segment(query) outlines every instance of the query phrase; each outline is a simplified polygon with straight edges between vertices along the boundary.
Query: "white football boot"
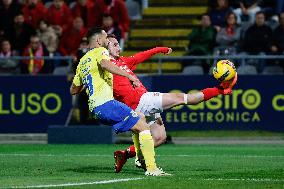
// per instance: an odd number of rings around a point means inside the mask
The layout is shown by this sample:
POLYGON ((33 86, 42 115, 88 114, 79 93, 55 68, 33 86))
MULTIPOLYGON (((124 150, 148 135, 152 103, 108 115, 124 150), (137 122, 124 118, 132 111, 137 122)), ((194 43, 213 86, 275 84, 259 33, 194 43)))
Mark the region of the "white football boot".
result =
POLYGON ((151 171, 146 171, 145 174, 147 176, 171 176, 172 174, 167 173, 162 170, 162 168, 157 168, 151 171))

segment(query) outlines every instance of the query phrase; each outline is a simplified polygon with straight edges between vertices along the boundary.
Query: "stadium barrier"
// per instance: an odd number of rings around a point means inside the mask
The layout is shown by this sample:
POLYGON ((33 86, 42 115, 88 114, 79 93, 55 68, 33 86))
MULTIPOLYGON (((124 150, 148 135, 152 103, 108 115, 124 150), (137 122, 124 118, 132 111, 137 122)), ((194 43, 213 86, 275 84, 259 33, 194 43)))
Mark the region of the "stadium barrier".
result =
MULTIPOLYGON (((165 112, 163 116, 166 125, 169 130, 184 129, 198 130, 209 129, 223 129, 260 130, 284 131, 284 120, 281 119, 283 115, 284 107, 284 86, 280 84, 284 82, 284 75, 275 76, 257 75, 255 76, 240 76, 238 84, 234 93, 231 97, 219 97, 211 101, 195 106, 181 106, 165 112)), ((0 75, 1 90, 0 91, 0 133, 46 133, 49 125, 66 125, 72 104, 72 99, 69 92, 70 81, 67 81, 67 76, 41 75, 37 76, 17 75, 0 75)), ((205 75, 200 76, 170 75, 162 75, 162 70, 156 75, 141 75, 141 80, 150 91, 172 92, 176 91, 185 92, 195 89, 200 89, 211 86, 216 85, 214 77, 205 75)), ((153 58, 161 62, 170 60, 225 59, 241 60, 252 59, 284 59, 284 56, 260 55, 262 56, 239 55, 241 56, 213 56, 157 57, 153 58)), ((69 62, 69 69, 72 61, 71 57, 43 57, 52 60, 64 60, 69 62)), ((12 57, 18 60, 25 59, 29 59, 29 57, 12 57)))
MULTIPOLYGON (((284 121, 283 117, 284 107, 284 87, 283 83, 284 79, 284 75, 275 76, 258 75, 254 76, 240 76, 233 95, 224 97, 220 96, 209 101, 195 106, 189 106, 183 105, 164 112, 163 116, 165 124, 168 130, 182 130, 186 129, 193 130, 219 129, 250 130, 257 130, 284 131, 284 121)), ((72 106, 72 99, 69 93, 70 82, 63 76, 0 76, 1 89, 0 92, 0 133, 46 133, 49 125, 60 125, 64 126, 72 106)), ((141 80, 145 83, 149 91, 172 92, 182 92, 187 93, 194 90, 198 90, 209 87, 215 86, 219 83, 211 76, 194 76, 172 75, 167 75, 163 76, 141 76, 141 80)))
MULTIPOLYGON (((186 66, 189 62, 191 63, 195 61, 200 61, 204 60, 205 61, 209 61, 213 62, 211 66, 212 66, 218 61, 216 60, 226 59, 230 60, 234 62, 238 62, 239 65, 245 65, 250 60, 254 61, 259 60, 266 61, 270 60, 271 61, 276 61, 274 60, 283 61, 284 59, 284 55, 266 55, 262 54, 258 55, 252 55, 241 54, 237 55, 217 55, 197 56, 157 56, 150 59, 156 61, 157 61, 158 65, 157 74, 161 75, 163 72, 162 66, 163 62, 181 62, 186 66)), ((253 64, 258 64, 256 63, 255 63, 253 64)))
POLYGON ((96 127, 91 126, 77 125, 73 125, 69 127, 65 127, 61 125, 57 125, 52 126, 49 126, 47 131, 48 135, 48 144, 111 144, 115 142, 115 135, 111 127, 107 126, 94 126, 96 127))

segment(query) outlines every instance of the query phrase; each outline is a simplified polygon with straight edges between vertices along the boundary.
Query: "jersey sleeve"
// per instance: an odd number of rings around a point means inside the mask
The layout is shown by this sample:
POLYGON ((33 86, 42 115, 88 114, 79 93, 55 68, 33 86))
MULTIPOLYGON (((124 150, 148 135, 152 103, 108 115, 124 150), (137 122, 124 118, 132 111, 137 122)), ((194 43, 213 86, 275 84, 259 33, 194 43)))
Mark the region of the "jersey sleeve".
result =
POLYGON ((148 59, 149 59, 156 54, 161 53, 167 53, 169 49, 168 47, 157 47, 149 50, 138 53, 132 56, 126 58, 126 61, 128 65, 131 70, 134 70, 136 65, 143 62, 148 59))
POLYGON ((82 81, 82 77, 81 79, 79 72, 80 74, 80 66, 78 65, 76 70, 76 74, 73 79, 73 84, 78 87, 79 86, 83 85, 82 81))

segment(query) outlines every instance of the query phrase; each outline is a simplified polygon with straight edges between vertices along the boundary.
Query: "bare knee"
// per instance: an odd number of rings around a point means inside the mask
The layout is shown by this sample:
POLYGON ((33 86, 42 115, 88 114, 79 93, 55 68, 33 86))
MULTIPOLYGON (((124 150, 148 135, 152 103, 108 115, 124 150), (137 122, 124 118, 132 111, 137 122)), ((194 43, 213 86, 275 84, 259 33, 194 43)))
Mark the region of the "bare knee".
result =
POLYGON ((145 122, 146 124, 146 118, 144 114, 139 112, 136 113, 139 115, 141 121, 145 122))
POLYGON ((136 124, 131 128, 131 132, 132 131, 136 133, 139 133, 146 130, 150 130, 150 128, 148 124, 146 123, 146 119, 144 115, 144 114, 139 113, 137 114, 141 117, 140 118, 136 124))

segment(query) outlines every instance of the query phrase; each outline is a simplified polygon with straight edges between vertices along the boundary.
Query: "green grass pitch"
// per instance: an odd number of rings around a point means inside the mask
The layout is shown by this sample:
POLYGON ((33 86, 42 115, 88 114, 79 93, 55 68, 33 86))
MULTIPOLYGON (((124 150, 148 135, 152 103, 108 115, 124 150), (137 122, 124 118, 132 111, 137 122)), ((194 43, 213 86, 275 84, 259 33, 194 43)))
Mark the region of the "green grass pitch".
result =
POLYGON ((113 151, 116 149, 124 149, 127 145, 0 145, 0 188, 36 188, 40 187, 51 188, 98 188, 106 189, 117 188, 121 189, 140 188, 152 188, 173 189, 178 188, 185 189, 189 188, 196 189, 228 188, 235 189, 251 188, 260 189, 265 188, 274 189, 279 189, 284 188, 284 145, 164 145, 156 149, 157 158, 157 163, 166 171, 173 174, 173 176, 163 177, 145 177, 143 171, 134 167, 133 159, 128 161, 121 173, 117 174, 113 172, 113 151))

